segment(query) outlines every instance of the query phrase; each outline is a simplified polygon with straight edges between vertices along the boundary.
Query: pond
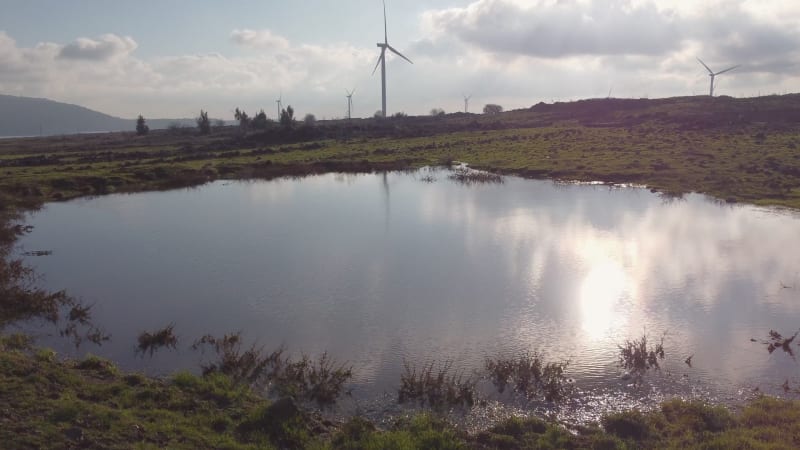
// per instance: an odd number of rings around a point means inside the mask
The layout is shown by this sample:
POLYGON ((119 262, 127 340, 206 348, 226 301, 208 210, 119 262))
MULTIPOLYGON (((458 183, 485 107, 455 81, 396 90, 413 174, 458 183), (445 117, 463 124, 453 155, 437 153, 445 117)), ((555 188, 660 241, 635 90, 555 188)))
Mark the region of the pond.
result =
MULTIPOLYGON (((726 205, 695 194, 674 200, 641 188, 567 184, 506 177, 503 183, 463 184, 450 179, 446 170, 424 169, 418 172, 351 175, 337 174, 267 181, 218 181, 193 189, 108 196, 50 204, 28 217, 35 230, 21 241, 19 251, 53 251, 50 255, 25 258, 41 274, 44 287, 64 289, 94 306, 94 318, 112 334, 112 341, 99 348, 80 348, 118 361, 123 368, 159 373, 196 368, 202 356, 187 348, 200 336, 242 330, 247 338, 273 348, 284 343, 291 353, 317 355, 325 351, 355 367, 353 395, 366 404, 395 398, 403 362, 449 361, 467 371, 481 368, 486 357, 538 349, 554 360, 568 360, 576 394, 567 402, 572 414, 591 416, 602 411, 676 395, 735 401, 754 391, 781 393, 784 379, 798 383, 797 362, 781 352, 769 354, 761 343, 772 328, 790 336, 800 325, 800 217, 794 213, 750 206, 726 205), (646 333, 656 339, 665 333, 662 371, 647 377, 644 387, 632 387, 617 366, 618 344, 646 333), (181 341, 177 351, 161 351, 152 358, 133 355, 137 334, 173 323, 181 341), (691 367, 683 361, 693 354, 691 367)), ((69 354, 69 343, 43 335, 42 342, 69 354)))

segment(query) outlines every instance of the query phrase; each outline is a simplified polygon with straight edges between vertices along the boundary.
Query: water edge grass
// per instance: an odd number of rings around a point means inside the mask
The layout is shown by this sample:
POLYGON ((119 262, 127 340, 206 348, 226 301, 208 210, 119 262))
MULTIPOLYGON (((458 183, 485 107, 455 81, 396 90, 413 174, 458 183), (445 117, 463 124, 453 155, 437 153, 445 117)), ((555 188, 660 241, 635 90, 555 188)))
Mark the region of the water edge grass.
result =
POLYGON ((286 398, 269 402, 246 384, 237 383, 220 372, 200 377, 183 371, 162 379, 120 371, 109 361, 93 357, 78 361, 58 359, 51 350, 19 349, 14 338, 4 338, 0 343, 0 440, 10 448, 213 448, 410 449, 423 448, 478 449, 515 448, 525 449, 590 448, 620 449, 633 448, 795 448, 800 439, 800 402, 761 397, 735 411, 699 402, 669 400, 653 411, 626 411, 607 415, 597 424, 578 426, 526 417, 510 417, 481 432, 467 434, 434 412, 422 412, 398 418, 382 429, 360 416, 334 422, 301 408, 286 398))

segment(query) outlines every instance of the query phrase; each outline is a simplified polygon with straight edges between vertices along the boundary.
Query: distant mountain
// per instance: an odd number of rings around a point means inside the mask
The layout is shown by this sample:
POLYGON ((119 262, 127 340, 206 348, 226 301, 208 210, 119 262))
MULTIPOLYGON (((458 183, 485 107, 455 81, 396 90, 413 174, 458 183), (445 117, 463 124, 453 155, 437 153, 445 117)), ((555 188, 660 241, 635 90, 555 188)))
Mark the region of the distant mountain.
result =
MULTIPOLYGON (((30 136, 70 134, 96 132, 129 131, 135 130, 135 119, 124 119, 97 112, 81 106, 57 102, 46 99, 0 95, 0 136, 30 136)), ((177 123, 183 126, 195 126, 195 119, 147 119, 148 126, 152 129, 163 129, 177 123)))

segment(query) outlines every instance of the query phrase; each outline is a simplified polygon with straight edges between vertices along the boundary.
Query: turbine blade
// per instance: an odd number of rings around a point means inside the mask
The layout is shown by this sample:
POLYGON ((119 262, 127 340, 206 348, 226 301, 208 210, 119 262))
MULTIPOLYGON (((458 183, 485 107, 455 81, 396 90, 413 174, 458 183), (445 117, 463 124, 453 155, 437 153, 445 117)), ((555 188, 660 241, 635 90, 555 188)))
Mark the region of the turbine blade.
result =
POLYGON ((707 69, 710 74, 713 74, 714 72, 698 57, 697 56, 697 60, 707 69))
POLYGON ((740 65, 736 65, 736 66, 731 67, 722 71, 716 73, 715 75, 717 75, 730 71, 739 67, 740 67, 740 65))
POLYGON ((398 51, 389 45, 387 44, 388 49, 394 53, 407 61, 412 64, 414 63, 409 59, 403 55, 398 51))
POLYGON ((382 60, 385 56, 385 48, 384 48, 379 56, 375 67, 373 70, 372 75, 374 75, 382 60))
POLYGON ((386 9, 385 0, 383 2, 384 21, 385 37, 385 44, 388 44, 388 30, 386 14, 386 9))

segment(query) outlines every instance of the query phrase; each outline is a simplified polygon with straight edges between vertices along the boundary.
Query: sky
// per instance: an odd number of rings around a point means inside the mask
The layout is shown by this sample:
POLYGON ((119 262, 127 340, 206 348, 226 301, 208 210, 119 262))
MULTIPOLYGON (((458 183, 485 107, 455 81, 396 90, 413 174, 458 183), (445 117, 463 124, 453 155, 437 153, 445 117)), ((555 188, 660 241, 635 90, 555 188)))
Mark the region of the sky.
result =
MULTIPOLYGON (((40 97, 79 105, 121 117, 178 118, 198 116, 201 108, 215 118, 232 119, 235 107, 253 114, 262 109, 275 119, 279 96, 284 106, 292 105, 299 117, 312 113, 319 119, 342 118, 347 112, 346 90, 353 90, 353 117, 370 117, 380 108, 380 70, 373 74, 380 51, 375 44, 383 40, 383 7, 380 0, 240 0, 234 3, 215 0, 0 0, 0 94, 40 97)), ((479 112, 486 103, 501 104, 506 110, 528 107, 537 103, 605 97, 646 98, 708 94, 709 74, 696 58, 701 58, 715 72, 740 64, 740 68, 717 77, 716 94, 740 97, 800 92, 800 0, 386 0, 389 43, 413 61, 413 65, 393 55, 387 58, 388 113, 426 114, 436 107, 449 112, 464 111, 464 96, 470 96, 469 112, 479 112)))

